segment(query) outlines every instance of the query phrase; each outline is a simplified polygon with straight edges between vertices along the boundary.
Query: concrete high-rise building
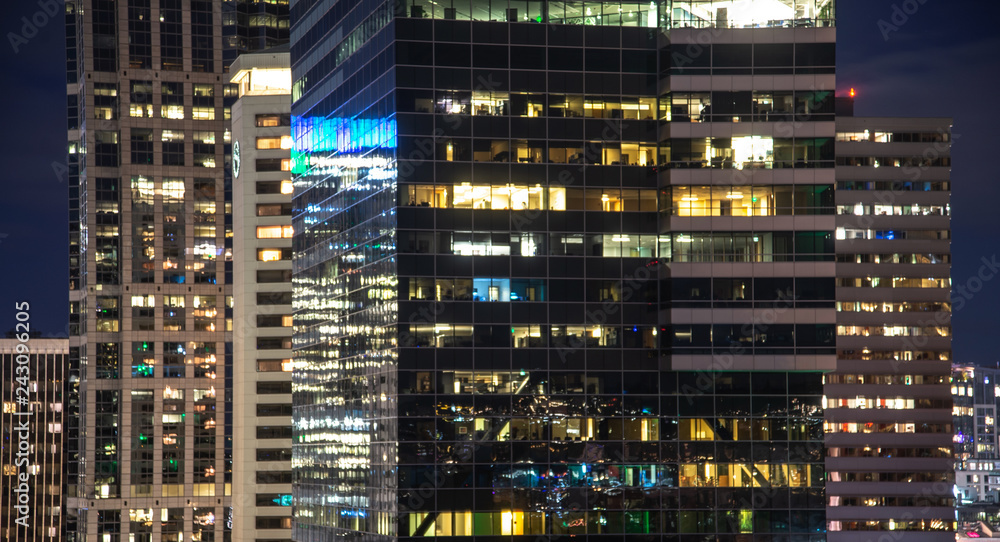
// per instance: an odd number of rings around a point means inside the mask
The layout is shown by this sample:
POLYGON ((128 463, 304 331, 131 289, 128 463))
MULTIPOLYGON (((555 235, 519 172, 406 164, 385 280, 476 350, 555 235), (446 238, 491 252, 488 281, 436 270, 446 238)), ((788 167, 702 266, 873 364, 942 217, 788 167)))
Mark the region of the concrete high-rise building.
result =
POLYGON ((2 387, 0 421, 2 444, 0 456, 0 539, 30 542, 57 542, 61 540, 62 504, 64 402, 63 397, 64 376, 67 363, 68 343, 66 339, 45 339, 24 333, 25 342, 14 338, 0 339, 0 380, 2 387))
POLYGON ((898 530, 899 540, 950 540, 955 518, 952 400, 951 391, 950 169, 951 119, 866 118, 843 115, 837 117, 836 265, 837 287, 837 369, 826 376, 825 397, 829 540, 857 540, 858 531, 898 530))
POLYGON ((67 371, 65 528, 67 541, 134 542, 231 539, 231 512, 233 400, 232 301, 232 201, 230 108, 239 94, 226 73, 238 54, 288 42, 288 1, 209 0, 71 0, 66 2, 70 226, 70 347, 67 371))
POLYGON ((231 81, 238 85, 240 98, 233 107, 232 129, 233 133, 234 301, 233 328, 234 355, 233 500, 234 540, 289 540, 291 525, 291 345, 292 325, 291 238, 290 109, 291 75, 287 46, 241 55, 231 67, 231 81))

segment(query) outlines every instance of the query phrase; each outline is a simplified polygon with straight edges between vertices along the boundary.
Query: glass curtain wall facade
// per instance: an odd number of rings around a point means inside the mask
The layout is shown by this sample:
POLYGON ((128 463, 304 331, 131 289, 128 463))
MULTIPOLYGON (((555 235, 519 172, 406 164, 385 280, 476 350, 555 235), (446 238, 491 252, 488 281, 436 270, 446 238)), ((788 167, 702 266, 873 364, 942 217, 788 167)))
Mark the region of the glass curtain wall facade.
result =
MULTIPOLYGON (((293 449, 294 540, 316 541, 349 534, 369 541, 436 537, 561 536, 647 540, 821 540, 826 538, 828 505, 823 403, 824 373, 838 369, 837 154, 835 114, 835 15, 832 2, 720 2, 364 1, 356 3, 304 0, 292 3, 294 300, 293 449)), ((859 522, 836 524, 841 531, 930 530, 941 524, 859 522)))
POLYGON ((232 352, 231 331, 232 235, 229 115, 237 94, 225 75, 229 63, 242 51, 288 41, 288 1, 127 0, 73 0, 66 2, 70 236, 70 352, 67 372, 65 530, 67 540, 133 541, 227 540, 231 537, 230 494, 232 471, 232 352), (259 36, 242 41, 235 36, 259 36))
MULTIPOLYGON (((663 286, 660 322, 669 331, 661 345, 672 370, 716 375, 716 380, 749 371, 751 386, 749 447, 721 422, 733 415, 716 402, 715 424, 716 458, 734 455, 747 462, 755 484, 766 470, 809 473, 755 489, 737 490, 738 500, 725 500, 720 488, 714 502, 708 489, 699 490, 709 499, 680 499, 679 513, 690 507, 719 522, 708 534, 712 539, 822 540, 826 531, 822 431, 822 372, 835 368, 834 153, 835 33, 831 3, 787 3, 673 2, 668 43, 661 50, 661 92, 659 99, 664 122, 659 145, 668 167, 659 175, 661 256, 669 265, 669 278, 663 286), (786 402, 773 402, 755 384, 766 377, 789 382, 786 402), (723 518, 754 518, 734 531, 723 518)), ((709 454, 686 459, 699 471, 713 461, 709 454)), ((687 539, 692 528, 681 524, 666 536, 687 539)), ((676 392, 682 405, 692 392, 680 389, 676 392)), ((707 485, 725 486, 721 477, 707 485)))
MULTIPOLYGON (((818 536, 823 526, 820 365, 814 360, 832 346, 832 328, 783 326, 772 347, 761 331, 758 355, 796 357, 796 335, 806 363, 802 373, 782 372, 790 366, 744 364, 736 374, 688 363, 677 373, 659 346, 696 332, 674 330, 659 301, 671 298, 667 267, 674 238, 660 216, 672 216, 671 140, 662 140, 671 113, 666 70, 660 74, 663 7, 614 3, 572 14, 555 3, 473 3, 444 8, 428 3, 343 5, 305 2, 292 6, 298 40, 292 44, 296 189, 294 225, 296 308, 294 399, 295 539, 316 540, 353 530, 367 538, 526 535, 690 536, 789 533, 818 536), (335 43, 308 41, 332 26, 335 43)), ((794 235, 746 254, 746 263, 832 260, 832 219, 826 239, 811 231, 794 251, 794 235)), ((801 214, 822 214, 822 192, 810 184, 800 197, 801 214)), ((801 298, 832 310, 832 302, 803 281, 801 298)), ((699 330, 690 355, 713 348, 710 328, 699 330)), ((764 309, 778 303, 776 282, 759 288, 764 309)), ((802 142, 801 158, 818 164, 817 143, 802 142)), ((782 159, 793 169, 793 142, 782 159)), ((782 201, 792 214, 792 189, 782 201)), ((749 233, 740 242, 760 243, 749 233)))
POLYGON ((296 186, 293 201, 293 288, 295 370, 293 374, 293 458, 294 485, 293 540, 320 540, 353 530, 388 536, 395 532, 396 515, 397 355, 395 347, 397 332, 396 179, 398 142, 391 7, 380 1, 300 3, 293 6, 292 20, 308 20, 316 25, 297 27, 291 53, 293 81, 293 139, 292 160, 296 186), (331 77, 301 76, 302 70, 337 70, 331 77))
POLYGON ((981 519, 976 517, 984 504, 988 506, 1000 501, 1000 457, 997 450, 998 435, 997 422, 997 399, 1000 395, 999 370, 972 366, 952 365, 951 390, 953 402, 955 477, 956 495, 960 522, 981 519))

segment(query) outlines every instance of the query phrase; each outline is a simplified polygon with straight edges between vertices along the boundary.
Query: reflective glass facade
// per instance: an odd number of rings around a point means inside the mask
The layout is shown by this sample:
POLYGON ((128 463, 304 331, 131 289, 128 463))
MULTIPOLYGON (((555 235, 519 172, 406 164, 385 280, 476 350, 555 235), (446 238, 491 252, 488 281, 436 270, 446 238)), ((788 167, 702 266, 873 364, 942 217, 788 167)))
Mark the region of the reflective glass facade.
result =
MULTIPOLYGON (((829 527, 828 506, 857 504, 827 499, 824 373, 838 368, 838 336, 849 332, 838 316, 840 279, 839 270, 833 2, 690 2, 364 1, 353 3, 304 0, 292 3, 294 300, 293 445, 294 540, 317 541, 348 535, 377 541, 430 537, 583 536, 613 540, 823 540, 829 527)), ((892 522, 857 517, 836 525, 840 531, 945 530, 951 525, 894 518, 892 522)), ((889 416, 863 432, 903 432, 889 416)), ((909 326, 889 334, 932 332, 927 326, 909 326)))
POLYGON ((978 367, 954 365, 951 380, 951 390, 954 404, 953 408, 954 434, 956 500, 959 505, 959 522, 976 521, 981 503, 996 503, 999 499, 997 481, 1000 476, 997 449, 996 398, 1000 395, 997 380, 998 370, 978 367))
POLYGON ((399 480, 400 536, 536 535, 608 535, 660 540, 659 535, 733 537, 740 534, 783 535, 794 533, 806 539, 823 531, 824 513, 820 387, 817 373, 706 373, 658 371, 633 359, 595 364, 587 351, 585 372, 569 368, 584 366, 580 361, 515 371, 437 370, 438 382, 429 381, 432 371, 401 371, 399 480))

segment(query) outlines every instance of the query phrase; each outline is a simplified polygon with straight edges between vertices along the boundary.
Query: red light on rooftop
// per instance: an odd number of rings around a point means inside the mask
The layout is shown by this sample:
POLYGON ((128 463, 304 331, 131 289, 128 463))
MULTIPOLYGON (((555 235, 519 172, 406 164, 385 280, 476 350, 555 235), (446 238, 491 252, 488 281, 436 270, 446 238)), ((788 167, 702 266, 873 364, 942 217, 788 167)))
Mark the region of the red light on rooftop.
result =
POLYGON ((855 89, 853 88, 851 88, 849 92, 849 96, 853 99, 856 95, 855 89))

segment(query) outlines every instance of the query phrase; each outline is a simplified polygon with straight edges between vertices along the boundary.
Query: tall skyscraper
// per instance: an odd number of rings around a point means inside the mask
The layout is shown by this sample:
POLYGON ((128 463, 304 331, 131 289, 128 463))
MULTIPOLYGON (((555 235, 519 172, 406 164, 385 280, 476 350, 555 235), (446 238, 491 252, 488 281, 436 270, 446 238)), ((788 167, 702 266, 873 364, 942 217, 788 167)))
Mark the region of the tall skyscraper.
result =
POLYGON ((292 314, 291 249, 290 110, 291 74, 286 46, 241 55, 231 67, 232 81, 238 85, 240 98, 233 107, 234 315, 234 373, 233 482, 234 536, 236 540, 289 540, 291 525, 291 354, 292 314))
POLYGON ((605 535, 611 538, 706 537, 825 538, 822 372, 836 369, 834 17, 832 2, 563 3, 481 1, 466 2, 300 2, 292 6, 293 125, 296 184, 294 227, 295 341, 293 469, 296 473, 294 539, 319 541, 354 530, 368 540, 432 536, 605 535))
MULTIPOLYGON (((949 358, 947 120, 834 119, 834 18, 832 2, 577 3, 496 1, 317 2, 295 3, 294 110, 296 348, 301 370, 295 377, 296 540, 320 540, 357 531, 366 539, 436 536, 563 535, 875 539, 882 530, 907 540, 943 540, 953 530, 946 487, 950 401, 941 376, 949 358), (892 286, 891 300, 865 289, 892 286)), ((67 411, 67 535, 72 540, 228 540, 233 427, 232 248, 229 106, 239 93, 224 72, 240 48, 273 45, 284 33, 282 3, 172 1, 115 3, 67 3, 71 181, 71 340, 67 411)), ((287 440, 293 431, 276 421, 254 427, 256 438, 287 440)), ((286 446, 276 444, 256 461, 287 461, 286 446)), ((261 156, 275 177, 282 193, 281 157, 261 156)), ((255 379, 286 399, 286 385, 269 376, 255 379)), ((288 529, 280 513, 253 527, 288 529)))
POLYGON ((842 114, 837 118, 836 265, 837 289, 837 369, 825 377, 828 519, 830 541, 857 540, 860 535, 878 539, 877 531, 895 531, 893 539, 946 541, 953 537, 955 514, 952 401, 951 392, 950 166, 951 120, 940 118, 865 118, 842 114))
POLYGON ((0 339, 0 382, 4 383, 0 395, 0 422, 2 443, 0 457, 0 539, 30 542, 57 542, 62 540, 63 438, 64 414, 63 388, 68 349, 68 340, 31 337, 24 341, 13 338, 0 339))
POLYGON ((68 540, 133 541, 230 540, 233 406, 232 295, 232 233, 229 116, 238 92, 227 76, 228 66, 241 52, 278 45, 288 40, 288 1, 206 0, 71 0, 66 3, 70 181, 70 352, 67 373, 66 487, 65 526, 68 540))

